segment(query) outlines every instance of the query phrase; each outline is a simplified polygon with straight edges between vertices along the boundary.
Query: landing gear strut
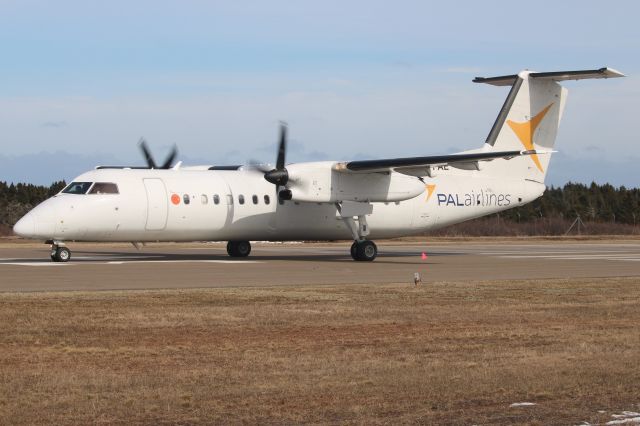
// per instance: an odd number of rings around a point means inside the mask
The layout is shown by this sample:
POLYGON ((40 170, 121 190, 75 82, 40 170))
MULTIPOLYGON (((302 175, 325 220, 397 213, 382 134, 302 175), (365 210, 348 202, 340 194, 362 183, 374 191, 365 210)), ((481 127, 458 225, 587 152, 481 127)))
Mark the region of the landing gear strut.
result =
POLYGON ((229 256, 234 257, 246 257, 250 254, 251 250, 251 245, 249 241, 229 241, 227 245, 227 251, 229 256))
POLYGON ((50 256, 52 261, 57 262, 68 262, 71 258, 71 251, 65 246, 59 242, 53 242, 51 245, 51 252, 50 256))
POLYGON ((340 203, 336 203, 336 208, 338 213, 352 234, 354 241, 351 247, 350 252, 353 259, 357 261, 373 261, 377 255, 377 246, 373 241, 365 239, 369 234, 369 229, 365 215, 371 214, 373 208, 371 204, 367 202, 360 202, 344 201, 340 203))

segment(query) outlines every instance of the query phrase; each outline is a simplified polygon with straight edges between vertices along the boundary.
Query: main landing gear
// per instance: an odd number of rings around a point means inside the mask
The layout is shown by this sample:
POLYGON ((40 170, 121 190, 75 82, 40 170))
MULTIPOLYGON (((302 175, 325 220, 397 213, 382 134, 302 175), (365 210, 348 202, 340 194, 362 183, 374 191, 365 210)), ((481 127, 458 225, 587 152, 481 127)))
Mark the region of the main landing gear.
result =
POLYGON ((246 257, 250 254, 251 250, 251 245, 249 241, 229 241, 227 245, 227 251, 229 256, 234 257, 246 257))
POLYGON ((377 246, 373 241, 365 239, 370 233, 365 215, 371 214, 373 208, 371 204, 367 202, 361 202, 343 201, 340 203, 336 203, 336 208, 339 215, 346 225, 352 234, 354 241, 351 247, 350 252, 353 259, 357 261, 373 261, 377 256, 377 246))
POLYGON ((354 241, 351 247, 351 255, 354 260, 359 261, 373 261, 377 256, 377 248, 376 244, 372 241, 368 240, 362 240, 358 241, 354 241))
POLYGON ((59 242, 51 242, 51 252, 50 257, 53 262, 68 262, 71 258, 71 252, 63 243, 59 242))

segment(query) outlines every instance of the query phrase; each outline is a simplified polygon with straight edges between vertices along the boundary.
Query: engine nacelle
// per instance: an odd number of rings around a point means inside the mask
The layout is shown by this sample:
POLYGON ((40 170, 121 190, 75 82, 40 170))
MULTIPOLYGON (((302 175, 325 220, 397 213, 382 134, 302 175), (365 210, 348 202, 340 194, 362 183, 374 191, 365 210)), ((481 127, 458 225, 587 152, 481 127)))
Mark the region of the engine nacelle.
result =
POLYGON ((408 200, 422 194, 425 190, 425 186, 418 178, 397 173, 385 172, 358 173, 337 171, 333 169, 334 162, 313 162, 315 163, 294 164, 288 165, 289 181, 287 187, 291 192, 292 201, 311 202, 332 202, 347 201, 391 202, 408 200))

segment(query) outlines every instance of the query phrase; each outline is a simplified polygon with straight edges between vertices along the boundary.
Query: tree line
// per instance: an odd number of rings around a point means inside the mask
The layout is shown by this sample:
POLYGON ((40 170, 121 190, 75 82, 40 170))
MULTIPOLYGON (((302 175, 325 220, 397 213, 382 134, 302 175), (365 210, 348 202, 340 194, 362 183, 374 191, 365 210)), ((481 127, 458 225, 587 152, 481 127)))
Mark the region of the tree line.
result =
POLYGON ((615 187, 609 184, 599 185, 595 183, 588 185, 573 183, 568 183, 561 187, 548 187, 542 197, 524 206, 500 213, 501 217, 517 222, 528 222, 541 218, 556 218, 574 220, 579 216, 582 221, 619 223, 633 225, 640 223, 640 188, 615 187))
MULTIPOLYGON (((535 234, 557 234, 563 232, 579 217, 582 223, 587 224, 585 232, 589 232, 590 227, 600 233, 624 233, 635 232, 636 225, 640 223, 640 188, 615 187, 609 184, 600 185, 595 183, 588 185, 576 183, 568 183, 561 187, 548 187, 542 197, 529 204, 460 225, 445 233, 457 232, 461 234, 478 235, 484 233, 488 235, 535 234)), ((0 181, 0 233, 7 234, 20 217, 41 202, 56 194, 66 186, 65 181, 55 182, 49 186, 42 186, 20 183, 16 184, 0 181)))
POLYGON ((600 185, 595 183, 588 185, 576 183, 568 183, 561 187, 548 187, 543 196, 528 204, 492 215, 429 232, 428 235, 443 236, 554 236, 584 234, 593 235, 634 235, 640 233, 640 188, 615 187, 609 184, 600 185))
POLYGON ((34 207, 46 199, 56 194, 63 189, 66 185, 65 181, 61 181, 55 182, 49 186, 42 186, 30 184, 18 183, 16 184, 0 181, 0 234, 9 234, 14 224, 25 214, 34 207))

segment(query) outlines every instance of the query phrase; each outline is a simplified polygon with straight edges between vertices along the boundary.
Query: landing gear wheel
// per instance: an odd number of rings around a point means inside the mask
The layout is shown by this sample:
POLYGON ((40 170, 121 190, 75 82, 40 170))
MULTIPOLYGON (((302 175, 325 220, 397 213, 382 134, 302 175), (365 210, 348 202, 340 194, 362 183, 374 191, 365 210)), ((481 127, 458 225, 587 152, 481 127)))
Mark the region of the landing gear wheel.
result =
POLYGON ((55 262, 68 262, 71 258, 71 251, 66 247, 58 247, 52 252, 51 257, 51 259, 55 262))
POLYGON ((250 254, 251 250, 251 245, 249 241, 229 241, 227 245, 227 251, 229 256, 234 257, 246 257, 250 254))
POLYGON ((351 252, 353 260, 362 261, 373 261, 377 256, 377 246, 373 241, 367 240, 359 241, 353 243, 351 252))

